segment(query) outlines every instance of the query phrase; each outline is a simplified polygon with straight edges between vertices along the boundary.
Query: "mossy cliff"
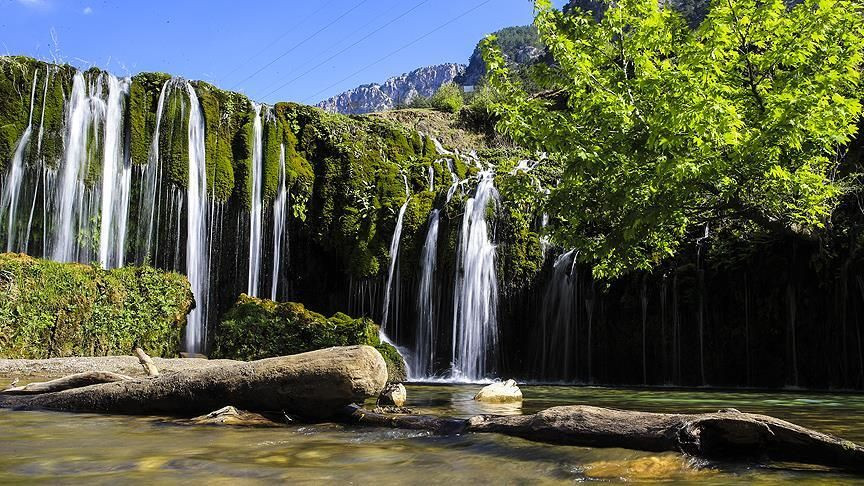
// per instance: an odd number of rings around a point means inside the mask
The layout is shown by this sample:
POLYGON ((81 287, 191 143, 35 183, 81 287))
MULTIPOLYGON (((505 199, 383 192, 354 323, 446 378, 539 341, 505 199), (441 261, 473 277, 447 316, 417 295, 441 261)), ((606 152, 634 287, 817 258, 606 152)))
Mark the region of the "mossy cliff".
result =
POLYGON ((370 345, 379 350, 387 363, 389 380, 398 382, 406 379, 405 363, 392 345, 381 342, 378 336, 378 326, 366 318, 354 319, 342 313, 338 313, 329 318, 308 310, 300 303, 280 303, 241 295, 240 299, 231 310, 224 315, 217 329, 212 355, 215 358, 254 360, 300 353, 335 346, 370 345))
POLYGON ((52 262, 23 255, 0 253, 0 356, 7 358, 39 358, 128 354, 136 343, 151 355, 169 357, 178 355, 187 314, 193 305, 193 297, 186 278, 178 274, 142 267, 129 267, 108 271, 93 266, 52 262))

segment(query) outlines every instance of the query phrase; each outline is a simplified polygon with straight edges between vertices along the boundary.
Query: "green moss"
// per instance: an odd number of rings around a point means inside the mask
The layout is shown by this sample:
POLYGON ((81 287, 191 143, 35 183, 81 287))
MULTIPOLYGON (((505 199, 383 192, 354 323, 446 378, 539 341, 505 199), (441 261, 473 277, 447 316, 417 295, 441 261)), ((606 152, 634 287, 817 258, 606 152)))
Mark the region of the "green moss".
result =
MULTIPOLYGON (((235 188, 235 149, 234 144, 237 134, 245 125, 248 119, 249 100, 242 94, 220 90, 209 84, 198 81, 193 84, 200 102, 205 122, 205 133, 208 191, 216 200, 223 202, 228 200, 235 188)), ((244 146, 241 154, 243 158, 247 157, 244 146)))
POLYGON ((146 267, 129 267, 108 271, 92 266, 59 263, 35 259, 24 255, 2 254, 0 258, 0 356, 7 358, 27 358, 32 359, 62 356, 94 356, 128 354, 136 343, 153 356, 175 356, 178 352, 186 316, 192 305, 193 299, 189 284, 183 276, 146 267))
POLYGON ((153 135, 156 127, 158 112, 158 101, 165 83, 171 78, 168 74, 160 73, 142 73, 132 77, 130 88, 128 118, 130 129, 131 158, 133 163, 141 165, 148 162, 153 135))
POLYGON ((387 362, 390 381, 401 381, 405 379, 405 364, 397 351, 390 346, 381 343, 378 337, 378 326, 368 319, 355 319, 339 312, 329 318, 308 310, 300 303, 279 303, 242 295, 237 303, 223 317, 217 329, 212 356, 219 358, 254 360, 277 356, 291 355, 334 346, 369 345, 379 349, 387 362))

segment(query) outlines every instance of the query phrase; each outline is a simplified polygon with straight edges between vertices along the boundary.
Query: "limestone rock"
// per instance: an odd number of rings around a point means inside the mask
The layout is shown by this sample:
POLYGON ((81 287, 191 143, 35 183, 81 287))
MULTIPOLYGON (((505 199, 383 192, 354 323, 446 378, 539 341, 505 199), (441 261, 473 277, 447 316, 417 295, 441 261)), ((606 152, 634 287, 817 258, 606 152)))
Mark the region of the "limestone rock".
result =
POLYGON ((474 400, 493 403, 505 403, 522 401, 523 396, 521 391, 514 380, 511 379, 506 381, 493 383, 483 388, 474 398, 474 400))
POLYGON ((399 383, 395 383, 387 386, 378 397, 377 404, 379 406, 387 407, 388 406, 403 407, 407 398, 407 392, 403 384, 399 383))
POLYGON ((444 64, 440 65, 423 67, 402 75, 391 78, 381 84, 376 83, 363 85, 321 102, 317 106, 327 111, 345 114, 361 114, 392 109, 401 104, 407 104, 418 96, 429 97, 445 84, 452 82, 464 72, 466 66, 458 64, 444 64))

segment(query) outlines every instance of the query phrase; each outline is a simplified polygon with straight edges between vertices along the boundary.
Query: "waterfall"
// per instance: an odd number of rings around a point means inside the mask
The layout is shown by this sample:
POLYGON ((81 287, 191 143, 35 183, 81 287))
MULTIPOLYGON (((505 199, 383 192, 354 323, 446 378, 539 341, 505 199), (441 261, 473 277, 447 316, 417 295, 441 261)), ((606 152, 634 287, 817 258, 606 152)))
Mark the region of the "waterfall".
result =
POLYGON ((159 140, 165 100, 170 93, 172 85, 170 80, 164 83, 158 99, 155 126, 148 155, 148 160, 143 172, 138 207, 138 241, 139 245, 137 259, 138 264, 143 264, 147 262, 155 263, 154 246, 154 238, 158 231, 154 231, 159 213, 158 208, 161 190, 161 161, 159 153, 159 140))
POLYGON ((74 77, 72 90, 67 109, 65 147, 54 204, 54 213, 51 258, 56 261, 67 262, 74 261, 87 262, 91 261, 90 242, 93 231, 92 225, 98 218, 97 194, 87 188, 85 184, 85 179, 88 173, 91 155, 95 155, 94 144, 98 147, 99 128, 105 115, 106 105, 102 97, 102 75, 88 88, 84 75, 78 71, 74 77))
POLYGON ((15 236, 17 232, 16 226, 17 211, 24 172, 24 156, 31 137, 34 105, 38 71, 34 71, 31 92, 28 124, 17 145, 0 196, 0 221, 5 211, 7 223, 7 234, 6 251, 11 252, 16 250, 15 236))
POLYGON ((263 129, 261 115, 262 105, 254 104, 255 116, 253 127, 252 181, 252 197, 250 219, 249 268, 247 294, 254 297, 258 297, 259 278, 262 253, 262 193, 263 183, 262 179, 263 171, 263 129))
POLYGON ((496 361, 498 335, 497 322, 498 291, 495 264, 495 246, 491 241, 486 219, 487 210, 490 203, 497 203, 498 196, 494 184, 494 173, 490 171, 480 172, 478 186, 474 197, 466 202, 461 235, 454 298, 453 347, 453 378, 475 381, 484 378, 490 370, 488 365, 496 361))
POLYGON ((188 316, 186 330, 186 349, 190 352, 201 352, 206 342, 206 328, 208 320, 209 301, 210 253, 207 244, 209 226, 207 214, 208 207, 207 194, 207 179, 205 157, 204 121, 199 101, 192 85, 186 82, 190 102, 188 136, 189 173, 187 195, 186 273, 196 300, 196 306, 188 316))
MULTIPOLYGON (((391 295, 393 290, 395 269, 398 261, 398 255, 403 223, 404 215, 410 200, 410 192, 406 176, 403 173, 403 180, 405 188, 406 199, 399 211, 393 236, 391 240, 390 251, 390 258, 388 276, 385 291, 383 306, 382 332, 391 336, 395 339, 397 329, 392 329, 389 322, 391 302, 391 295)), ((396 299, 398 302, 398 280, 396 283, 396 299)), ((394 313, 398 319, 398 304, 394 313)))
POLYGON ((579 374, 573 372, 573 364, 578 361, 578 343, 578 306, 579 298, 576 261, 576 253, 572 250, 561 255, 555 260, 552 277, 542 301, 543 317, 540 340, 541 344, 538 357, 541 363, 538 371, 541 377, 559 377, 568 380, 579 374))
POLYGON ((99 263, 104 268, 118 268, 123 266, 131 182, 131 162, 126 155, 124 124, 126 98, 129 92, 129 79, 119 80, 113 76, 108 76, 109 91, 105 124, 101 201, 101 215, 99 253, 99 263))
POLYGON ((271 300, 277 301, 279 277, 281 269, 281 260, 283 249, 283 244, 288 244, 288 233, 286 232, 287 214, 289 202, 289 195, 286 184, 285 151, 285 147, 283 143, 280 148, 280 158, 278 184, 278 193, 273 206, 273 239, 274 243, 273 252, 273 266, 271 290, 271 300))
POLYGON ((422 250, 421 263, 421 277, 418 295, 418 320, 416 328, 415 346, 412 355, 413 359, 411 369, 415 374, 414 379, 430 376, 434 371, 435 338, 436 332, 435 291, 435 276, 437 264, 437 246, 439 230, 440 211, 436 208, 430 214, 426 239, 422 250))

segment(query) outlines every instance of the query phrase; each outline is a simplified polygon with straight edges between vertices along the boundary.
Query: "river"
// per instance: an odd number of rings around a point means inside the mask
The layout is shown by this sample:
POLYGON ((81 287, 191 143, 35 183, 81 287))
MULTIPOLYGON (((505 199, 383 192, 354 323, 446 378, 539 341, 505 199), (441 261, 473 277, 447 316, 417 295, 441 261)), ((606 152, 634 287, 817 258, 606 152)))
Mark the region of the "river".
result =
MULTIPOLYGON (((123 481, 157 483, 205 482, 213 484, 250 484, 280 481, 296 484, 344 483, 363 484, 560 484, 594 480, 608 482, 661 482, 673 484, 787 483, 794 480, 820 484, 864 483, 864 479, 814 467, 784 464, 732 464, 696 460, 672 453, 657 454, 619 449, 602 449, 546 445, 503 436, 478 434, 441 438, 424 432, 349 427, 335 424, 299 425, 273 429, 257 429, 180 425, 159 417, 131 417, 0 410, 0 484, 29 482, 100 483, 123 481)), ((563 386, 523 386, 523 406, 478 404, 471 399, 479 385, 408 385, 409 404, 416 412, 464 416, 482 413, 530 413, 556 405, 581 404, 662 412, 700 412, 732 407, 743 411, 768 414, 860 443, 864 442, 864 395, 849 394, 651 389, 635 389, 563 386)))

